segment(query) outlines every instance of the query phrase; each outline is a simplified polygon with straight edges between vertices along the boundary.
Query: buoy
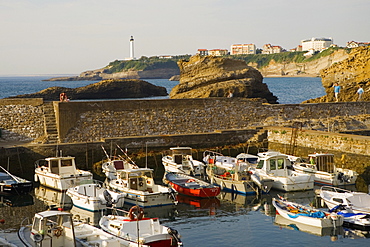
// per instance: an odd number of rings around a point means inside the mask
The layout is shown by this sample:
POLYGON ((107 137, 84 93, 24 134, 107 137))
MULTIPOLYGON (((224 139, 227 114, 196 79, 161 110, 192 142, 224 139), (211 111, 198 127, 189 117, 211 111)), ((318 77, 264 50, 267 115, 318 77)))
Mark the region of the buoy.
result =
POLYGON ((5 223, 5 219, 0 219, 0 223, 3 224, 5 223))

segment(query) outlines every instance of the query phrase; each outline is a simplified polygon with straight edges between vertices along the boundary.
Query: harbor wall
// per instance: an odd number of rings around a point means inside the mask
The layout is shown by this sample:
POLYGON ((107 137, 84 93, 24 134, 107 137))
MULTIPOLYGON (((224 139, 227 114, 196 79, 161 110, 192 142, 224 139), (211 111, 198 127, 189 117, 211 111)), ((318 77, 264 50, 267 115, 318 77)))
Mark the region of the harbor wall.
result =
MULTIPOLYGON (((87 142, 98 141, 104 138, 155 135, 180 134, 210 133, 221 130, 232 130, 274 125, 283 126, 292 126, 296 121, 304 122, 314 129, 327 129, 331 131, 341 128, 347 128, 348 124, 340 117, 365 116, 369 113, 370 102, 325 103, 313 104, 295 104, 275 105, 265 104, 260 101, 240 98, 209 98, 203 99, 126 100, 106 101, 72 102, 54 102, 56 113, 57 125, 60 142, 87 142)), ((370 128, 370 121, 363 121, 361 128, 370 128)))
POLYGON ((31 141, 41 137, 45 134, 44 129, 44 123, 45 121, 43 111, 43 99, 39 98, 33 99, 0 99, 0 138, 8 140, 31 141))

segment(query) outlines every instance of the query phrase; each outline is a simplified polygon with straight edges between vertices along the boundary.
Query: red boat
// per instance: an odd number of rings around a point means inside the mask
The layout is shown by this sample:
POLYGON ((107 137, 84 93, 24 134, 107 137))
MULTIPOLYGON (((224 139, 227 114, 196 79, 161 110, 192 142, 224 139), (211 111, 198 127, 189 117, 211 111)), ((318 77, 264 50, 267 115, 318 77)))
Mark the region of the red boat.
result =
POLYGON ((185 174, 168 172, 166 173, 164 178, 164 182, 168 184, 175 190, 180 194, 197 197, 206 198, 216 197, 220 193, 221 189, 219 186, 208 183, 204 181, 185 174))

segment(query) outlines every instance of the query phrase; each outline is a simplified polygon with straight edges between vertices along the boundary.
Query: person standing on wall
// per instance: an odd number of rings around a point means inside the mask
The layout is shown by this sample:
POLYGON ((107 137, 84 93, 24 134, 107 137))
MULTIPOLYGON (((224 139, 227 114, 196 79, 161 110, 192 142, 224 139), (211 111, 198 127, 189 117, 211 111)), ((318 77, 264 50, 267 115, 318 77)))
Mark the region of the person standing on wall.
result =
POLYGON ((358 89, 357 91, 358 97, 357 101, 361 101, 362 97, 362 96, 364 92, 363 88, 362 88, 359 84, 358 89))
POLYGON ((338 97, 340 90, 340 85, 339 87, 338 83, 336 83, 332 86, 334 87, 334 92, 336 100, 337 103, 338 101, 338 97))

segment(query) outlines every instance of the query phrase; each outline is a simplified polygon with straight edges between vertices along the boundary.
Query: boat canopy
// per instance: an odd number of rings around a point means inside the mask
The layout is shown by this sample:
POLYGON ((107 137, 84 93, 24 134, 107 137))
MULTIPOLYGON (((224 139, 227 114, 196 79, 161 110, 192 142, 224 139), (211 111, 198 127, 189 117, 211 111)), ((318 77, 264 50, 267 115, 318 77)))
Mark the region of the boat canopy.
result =
POLYGON ((334 156, 334 154, 328 154, 317 153, 313 154, 309 154, 310 162, 316 165, 318 171, 333 173, 335 169, 334 156))

